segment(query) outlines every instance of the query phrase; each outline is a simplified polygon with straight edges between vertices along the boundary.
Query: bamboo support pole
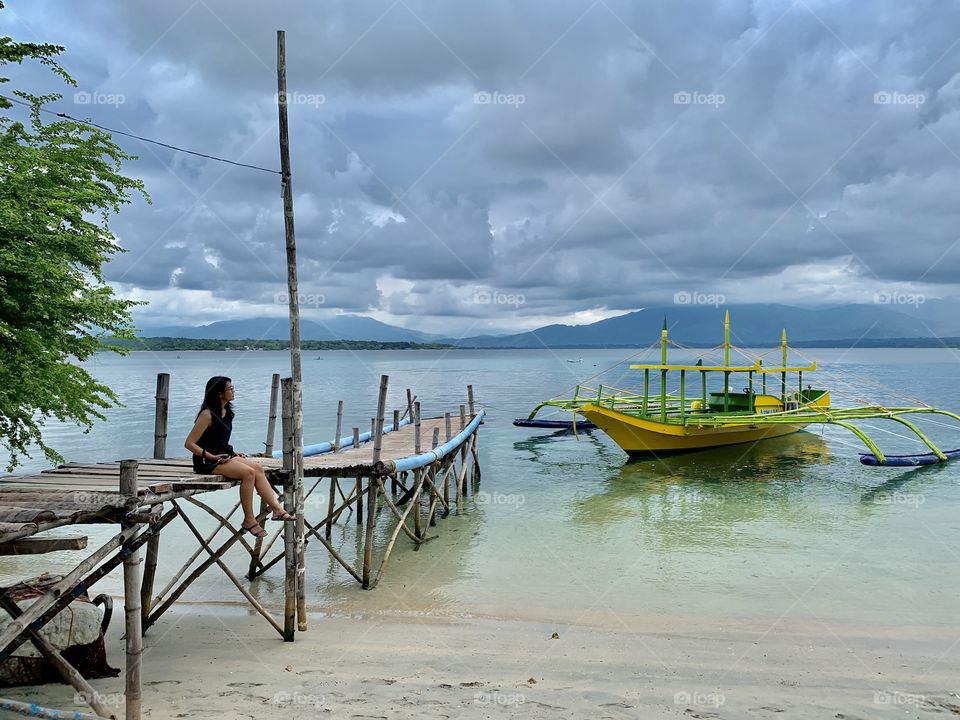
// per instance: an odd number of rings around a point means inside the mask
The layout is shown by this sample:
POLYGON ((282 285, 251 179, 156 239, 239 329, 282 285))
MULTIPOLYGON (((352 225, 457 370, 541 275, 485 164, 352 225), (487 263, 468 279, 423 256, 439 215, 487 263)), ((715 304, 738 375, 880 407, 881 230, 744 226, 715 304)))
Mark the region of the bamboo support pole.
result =
MULTIPOLYGON (((194 505, 203 510, 221 523, 218 529, 224 528, 232 534, 240 532, 240 528, 233 526, 229 519, 221 515, 207 504, 193 496, 184 498, 189 502, 194 505)), ((240 533, 239 538, 240 543, 248 553, 252 552, 252 548, 244 537, 244 533, 240 533)))
POLYGON ((422 497, 421 497, 425 474, 423 468, 419 468, 414 471, 415 475, 414 484, 415 490, 411 504, 414 512, 414 532, 417 538, 422 541, 424 534, 422 523, 422 497))
POLYGON ((414 398, 410 388, 407 388, 406 391, 407 405, 405 413, 405 416, 409 417, 413 420, 413 408, 414 398))
MULTIPOLYGON (((291 381, 290 386, 292 413, 292 481, 291 500, 294 508, 286 510, 295 514, 297 518, 292 529, 293 537, 289 549, 293 557, 293 592, 299 629, 306 630, 303 503, 303 438, 301 344, 299 298, 291 165, 290 159, 286 72, 285 31, 277 30, 277 84, 279 137, 287 267, 287 282, 290 334, 291 381)), ((288 640, 293 641, 292 626, 288 640)))
POLYGON ((469 384, 467 387, 469 416, 471 420, 476 416, 475 407, 475 402, 473 386, 469 384))
MULTIPOLYGON (((172 593, 159 608, 153 610, 147 621, 147 625, 153 625, 175 602, 185 591, 196 580, 237 542, 239 535, 235 535, 228 539, 209 557, 194 570, 172 593)), ((258 517, 258 522, 264 522, 265 515, 258 517)), ((180 511, 171 511, 179 515, 180 511)))
MULTIPOLYGON (((419 501, 416 503, 411 503, 403 514, 404 515, 398 517, 398 522, 385 549, 382 560, 374 581, 374 586, 378 583, 384 572, 388 560, 392 552, 400 531, 402 528, 418 545, 423 541, 418 533, 411 534, 406 525, 406 520, 414 505, 419 506, 419 501)), ((414 487, 414 494, 418 494, 421 488, 421 482, 418 480, 414 487)))
MULTIPOLYGON (((198 548, 180 569, 170 580, 167 584, 151 601, 151 610, 170 590, 176 582, 193 563, 202 552, 202 548, 198 548)), ((214 529, 206 539, 207 544, 211 542, 224 526, 221 524, 214 529)), ((240 501, 238 500, 231 510, 225 517, 229 519, 240 506, 240 501)), ((260 514, 262 516, 265 512, 263 509, 260 514)), ((148 611, 147 615, 151 614, 148 611)))
POLYGON ((160 534, 158 533, 150 538, 147 544, 142 585, 141 584, 140 599, 142 617, 141 620, 145 620, 149 613, 152 606, 152 598, 159 557, 159 542, 160 534))
POLYGON ((362 577, 355 568, 351 566, 327 540, 318 533, 316 529, 312 527, 308 527, 307 532, 315 537, 327 549, 337 562, 346 569, 351 576, 355 578, 358 582, 362 582, 362 577))
POLYGON ((326 520, 325 535, 328 540, 332 537, 332 530, 334 511, 336 503, 336 495, 338 488, 338 480, 336 476, 331 476, 328 501, 328 514, 326 520))
POLYGON ((474 492, 478 486, 481 480, 481 470, 480 465, 478 443, 479 437, 477 433, 474 433, 474 441, 471 447, 471 453, 473 457, 473 467, 472 480, 474 487, 474 492))
MULTIPOLYGON (((362 480, 362 476, 356 476, 356 501, 357 505, 356 516, 356 523, 359 528, 363 523, 363 512, 364 496, 362 480)), ((360 432, 358 427, 353 427, 353 448, 360 448, 360 440, 359 442, 360 432)))
POLYGON ((435 485, 436 473, 436 464, 430 464, 428 472, 425 481, 431 487, 430 499, 427 516, 427 525, 431 527, 436 526, 436 509, 439 502, 442 502, 442 498, 435 485))
MULTIPOLYGON (((285 635, 285 628, 280 625, 260 602, 250 594, 233 572, 229 568, 204 541, 203 537, 189 517, 176 501, 172 501, 182 519, 198 541, 202 544, 204 548, 224 573, 240 591, 255 610, 261 614, 281 635, 285 635)), ((245 531, 240 530, 238 534, 245 531)))
MULTIPOLYGON (((367 487, 367 514, 363 552, 362 575, 362 584, 365 589, 370 589, 373 556, 373 547, 374 531, 376 520, 376 509, 379 487, 371 474, 367 487)), ((377 413, 374 423, 375 427, 372 464, 375 466, 379 461, 382 447, 383 433, 383 419, 385 411, 386 398, 389 379, 387 375, 382 375, 381 378, 378 399, 377 413)))
MULTIPOLYGON (((283 496, 285 511, 294 512, 294 480, 292 471, 294 467, 294 416, 292 378, 283 378, 282 383, 282 412, 283 468, 287 472, 283 484, 283 496)), ((284 542, 285 574, 284 596, 285 598, 283 636, 285 641, 293 642, 295 633, 297 561, 295 543, 295 529, 291 523, 285 521, 283 529, 284 542)))
MULTIPOLYGON (((384 501, 394 516, 399 520, 406 517, 407 513, 401 512, 397 506, 391 500, 386 493, 383 481, 376 477, 375 476, 374 481, 384 493, 384 501)), ((409 538, 415 542, 419 543, 420 541, 409 529, 403 522, 400 522, 401 528, 409 538)))
MULTIPOLYGON (((168 421, 170 378, 169 373, 158 373, 157 378, 153 459, 164 459, 166 455, 166 443, 168 432, 168 421)), ((142 621, 148 616, 150 611, 155 582, 156 571, 159 557, 160 534, 158 533, 148 541, 140 595, 142 621)))
POLYGON ((106 557, 121 544, 131 548, 138 548, 145 543, 154 532, 158 532, 176 516, 176 512, 172 510, 163 516, 146 531, 135 537, 138 527, 124 528, 118 535, 81 563, 70 573, 48 589, 46 593, 31 604, 20 618, 9 623, 0 637, 0 661, 9 657, 28 639, 24 629, 29 626, 38 631, 77 598, 72 591, 79 586, 89 588, 122 563, 126 556, 122 552, 106 557))
MULTIPOLYGON (((393 412, 393 431, 397 431, 399 429, 400 415, 400 411, 395 409, 393 412)), ((397 480, 394 476, 391 481, 391 491, 395 497, 398 490, 398 485, 397 480)))
MULTIPOLYGON (((280 386, 280 373, 273 373, 271 380, 271 388, 267 430, 264 453, 264 457, 272 457, 275 435, 278 399, 280 386)), ((247 577, 251 580, 256 578, 258 565, 262 567, 261 559, 266 552, 263 548, 263 538, 255 538, 254 548, 252 552, 247 577)), ((259 508, 259 515, 263 515, 267 509, 266 501, 261 498, 259 508)), ((211 538, 206 541, 211 542, 211 538)))
MULTIPOLYGON (((141 586, 139 550, 125 543, 122 553, 126 556, 123 562, 125 630, 126 636, 125 692, 125 712, 126 720, 140 720, 142 704, 141 687, 141 665, 143 645, 140 597, 141 586)), ((120 475, 119 486, 120 494, 129 498, 137 498, 138 490, 138 464, 136 460, 123 460, 120 464, 120 475)))
MULTIPOLYGON (((458 482, 458 494, 461 499, 466 496, 467 491, 466 480, 466 470, 468 458, 468 447, 473 435, 461 445, 460 455, 462 468, 462 476, 458 482)), ((460 405, 459 409, 460 413, 460 433, 467 427, 466 409, 464 405, 460 405)), ((458 512, 460 503, 458 501, 458 512)))

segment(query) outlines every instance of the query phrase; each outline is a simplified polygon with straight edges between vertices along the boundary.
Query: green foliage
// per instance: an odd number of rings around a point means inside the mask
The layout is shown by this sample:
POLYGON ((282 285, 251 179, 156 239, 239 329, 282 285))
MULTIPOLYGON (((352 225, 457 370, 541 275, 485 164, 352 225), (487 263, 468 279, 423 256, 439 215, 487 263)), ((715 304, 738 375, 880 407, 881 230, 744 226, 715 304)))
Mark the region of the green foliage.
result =
MULTIPOLYGON (((131 191, 144 193, 141 182, 120 175, 122 161, 134 159, 113 143, 109 134, 71 121, 41 122, 42 103, 59 99, 59 95, 36 96, 18 90, 12 93, 32 105, 27 124, 0 114, 0 443, 10 454, 11 470, 35 443, 52 463, 63 459, 42 440, 42 425, 50 417, 77 423, 88 431, 103 409, 118 403, 116 395, 77 364, 105 346, 119 353, 125 349, 101 342, 108 336, 133 338, 131 307, 138 303, 118 299, 102 277, 102 265, 121 250, 108 227, 108 218, 130 200, 131 191)), ((72 86, 73 81, 54 59, 62 47, 18 42, 0 37, 0 65, 32 58, 48 66, 72 86)), ((10 102, 0 101, 0 108, 10 109, 10 102)))

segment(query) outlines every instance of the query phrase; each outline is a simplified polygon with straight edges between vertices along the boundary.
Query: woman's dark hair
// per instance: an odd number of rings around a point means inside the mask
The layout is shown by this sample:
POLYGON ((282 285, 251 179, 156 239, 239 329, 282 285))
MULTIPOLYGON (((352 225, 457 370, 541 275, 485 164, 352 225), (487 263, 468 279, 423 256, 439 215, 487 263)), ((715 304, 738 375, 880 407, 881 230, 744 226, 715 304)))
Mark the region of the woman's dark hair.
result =
MULTIPOLYGON (((222 405, 220 396, 227 384, 232 382, 231 378, 223 376, 214 376, 209 379, 206 384, 203 401, 197 417, 202 413, 204 409, 209 409, 214 418, 220 419, 223 414, 224 408, 222 405)), ((231 403, 226 403, 226 413, 230 418, 234 415, 231 403)))

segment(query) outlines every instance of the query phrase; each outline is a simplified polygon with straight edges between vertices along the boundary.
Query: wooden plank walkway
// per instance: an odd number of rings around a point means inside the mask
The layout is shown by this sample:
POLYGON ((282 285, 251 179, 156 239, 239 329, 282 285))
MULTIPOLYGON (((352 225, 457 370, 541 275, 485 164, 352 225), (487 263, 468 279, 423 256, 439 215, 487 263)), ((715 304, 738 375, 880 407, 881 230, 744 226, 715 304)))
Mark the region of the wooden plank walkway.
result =
MULTIPOLYGON (((0 662, 25 642, 33 642, 100 717, 117 717, 73 667, 35 634, 95 583, 123 564, 127 649, 126 716, 136 718, 139 707, 141 635, 164 615, 193 584, 210 569, 218 566, 246 600, 287 642, 307 629, 306 544, 316 542, 328 552, 310 552, 311 561, 333 559, 364 588, 376 587, 401 536, 417 548, 438 536, 430 533, 439 518, 461 510, 463 502, 481 483, 477 439, 484 412, 475 410, 471 386, 459 413, 421 420, 419 403, 408 389, 406 413, 415 421, 384 434, 387 376, 382 376, 373 438, 355 446, 304 458, 302 470, 309 487, 277 457, 251 457, 261 463, 295 521, 270 524, 271 537, 251 540, 234 517, 241 504, 236 492, 238 482, 215 475, 195 475, 190 457, 166 458, 169 376, 159 374, 154 443, 154 458, 92 463, 71 463, 32 475, 0 477, 0 556, 86 548, 88 537, 31 537, 64 525, 113 524, 120 530, 24 609, 9 597, 12 588, 0 588, 0 608, 12 617, 0 636, 0 662), (227 563, 226 553, 235 546, 247 552, 246 577, 250 582, 277 566, 284 568, 284 617, 275 617, 227 563), (198 546, 159 591, 155 591, 162 529, 180 519, 198 546), (231 489, 232 508, 206 503, 195 495, 231 489), (346 530, 355 523, 355 541, 339 542, 331 534, 335 524, 346 530), (374 531, 381 520, 389 522, 387 536, 374 531), (141 572, 140 548, 147 549, 141 572), (214 519, 212 531, 200 527, 214 519), (381 552, 376 551, 377 541, 386 541, 381 552)), ((283 384, 283 446, 288 465, 293 454, 293 382, 274 374, 266 448, 273 448, 278 388, 283 384)), ((263 501, 256 516, 262 524, 269 512, 263 501)), ((337 435, 344 415, 342 401, 337 410, 337 435)), ((71 717, 94 718, 89 714, 72 712, 71 717)), ((400 410, 394 410, 393 425, 398 424, 400 410)), ((174 550, 178 565, 183 550, 174 550)))
MULTIPOLYGON (((29 476, 11 476, 0 478, 0 543, 29 536, 42 531, 69 524, 95 522, 101 516, 106 523, 120 509, 132 510, 130 499, 119 493, 120 461, 95 463, 70 463, 29 476)), ((140 507, 154 505, 173 499, 235 487, 238 482, 215 475, 198 475, 194 473, 191 458, 138 459, 138 498, 140 507)), ((374 469, 374 442, 368 441, 359 446, 304 459, 304 475, 309 477, 369 475, 374 469)), ((413 423, 383 435, 380 460, 398 460, 415 454, 415 432, 413 423)), ((436 429, 441 443, 447 441, 445 417, 421 420, 421 435, 428 450, 436 429)), ((265 468, 271 480, 279 485, 282 465, 281 459, 255 457, 265 468)), ((460 431, 458 417, 451 426, 452 435, 460 431)))

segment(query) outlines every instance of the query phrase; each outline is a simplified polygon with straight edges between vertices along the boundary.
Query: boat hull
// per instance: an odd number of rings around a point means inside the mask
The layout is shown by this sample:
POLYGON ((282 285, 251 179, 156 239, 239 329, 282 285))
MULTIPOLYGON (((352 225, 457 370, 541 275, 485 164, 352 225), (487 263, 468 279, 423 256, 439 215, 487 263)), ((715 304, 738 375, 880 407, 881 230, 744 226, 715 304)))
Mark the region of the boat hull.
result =
POLYGON ((795 433, 804 428, 808 423, 756 425, 742 425, 723 427, 713 427, 658 423, 597 406, 589 405, 581 408, 580 413, 608 435, 626 452, 632 457, 645 457, 688 452, 744 443, 749 443, 795 433))

